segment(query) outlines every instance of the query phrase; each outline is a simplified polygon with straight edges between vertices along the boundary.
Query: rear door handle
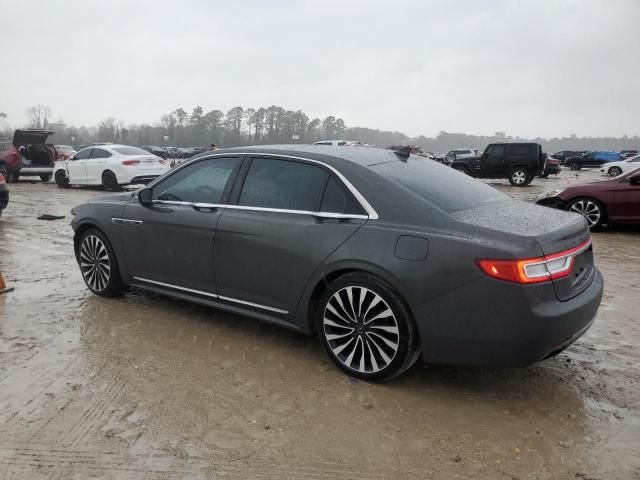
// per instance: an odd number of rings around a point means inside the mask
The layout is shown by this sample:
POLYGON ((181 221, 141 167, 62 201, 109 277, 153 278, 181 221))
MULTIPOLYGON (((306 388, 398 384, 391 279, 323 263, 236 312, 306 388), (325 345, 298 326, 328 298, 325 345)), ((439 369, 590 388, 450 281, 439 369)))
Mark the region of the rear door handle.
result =
POLYGON ((207 213, 212 213, 217 211, 218 207, 214 205, 205 203, 194 203, 192 206, 193 209, 200 212, 207 213))

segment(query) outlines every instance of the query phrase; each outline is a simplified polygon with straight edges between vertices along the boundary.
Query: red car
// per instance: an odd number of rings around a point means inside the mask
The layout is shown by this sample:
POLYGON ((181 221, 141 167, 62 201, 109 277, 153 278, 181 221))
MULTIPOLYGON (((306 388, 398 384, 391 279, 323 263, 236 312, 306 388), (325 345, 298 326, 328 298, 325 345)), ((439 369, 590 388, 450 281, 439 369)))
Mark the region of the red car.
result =
POLYGON ((53 171, 54 163, 57 157, 56 148, 51 144, 46 143, 48 138, 53 132, 48 130, 34 129, 19 129, 15 131, 13 141, 0 141, 0 173, 5 177, 7 182, 17 181, 20 176, 38 176, 44 181, 50 181, 53 171))
POLYGON ((585 217, 591 230, 605 224, 640 224, 640 168, 613 179, 578 185, 547 193, 544 197, 538 200, 537 204, 579 213, 585 217))

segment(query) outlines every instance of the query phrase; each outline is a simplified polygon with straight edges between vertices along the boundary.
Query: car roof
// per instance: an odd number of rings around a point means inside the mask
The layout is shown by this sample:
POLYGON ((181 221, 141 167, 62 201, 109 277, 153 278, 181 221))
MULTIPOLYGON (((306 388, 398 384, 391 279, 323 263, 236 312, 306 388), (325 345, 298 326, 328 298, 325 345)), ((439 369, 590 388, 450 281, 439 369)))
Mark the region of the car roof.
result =
MULTIPOLYGON (((238 147, 227 149, 215 150, 216 154, 228 152, 264 153, 294 156, 300 156, 314 160, 324 162, 333 167, 339 166, 346 162, 366 167, 382 163, 394 161, 399 161, 398 156, 392 150, 380 148, 353 149, 336 146, 324 145, 268 145, 266 146, 258 146, 238 147)), ((210 154, 210 152, 203 154, 203 156, 210 154)))

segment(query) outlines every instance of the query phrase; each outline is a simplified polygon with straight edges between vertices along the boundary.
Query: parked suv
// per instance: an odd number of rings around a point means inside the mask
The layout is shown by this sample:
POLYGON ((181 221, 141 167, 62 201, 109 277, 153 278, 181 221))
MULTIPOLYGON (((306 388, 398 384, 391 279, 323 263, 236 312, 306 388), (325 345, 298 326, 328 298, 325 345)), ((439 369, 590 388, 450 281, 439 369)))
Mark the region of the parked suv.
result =
POLYGON ((45 182, 51 179, 57 154, 55 147, 51 144, 46 143, 48 137, 54 133, 48 130, 32 129, 19 129, 15 131, 13 141, 0 141, 0 174, 3 174, 7 182, 17 181, 20 176, 39 176, 45 182))
POLYGON ((565 164, 567 166, 572 170, 579 170, 582 168, 588 168, 599 167, 607 163, 621 161, 621 156, 619 152, 611 151, 593 151, 580 156, 570 157, 566 159, 565 164))
POLYGON ((477 178, 507 178, 513 186, 524 186, 529 184, 535 176, 541 175, 545 169, 547 155, 543 153, 541 145, 537 143, 497 143, 488 145, 484 152, 478 157, 454 159, 451 166, 455 169, 477 178))
POLYGON ((450 165, 453 161, 457 159, 470 158, 476 157, 480 155, 479 149, 463 148, 465 149, 458 149, 450 151, 446 154, 445 163, 450 165))

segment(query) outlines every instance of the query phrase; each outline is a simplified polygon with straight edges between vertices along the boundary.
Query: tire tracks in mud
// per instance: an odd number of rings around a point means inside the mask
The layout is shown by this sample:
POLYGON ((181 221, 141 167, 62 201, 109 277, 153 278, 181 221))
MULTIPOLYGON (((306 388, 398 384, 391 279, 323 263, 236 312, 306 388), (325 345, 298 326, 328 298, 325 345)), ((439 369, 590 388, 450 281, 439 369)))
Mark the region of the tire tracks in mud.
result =
MULTIPOLYGON (((397 478, 397 472, 366 471, 361 468, 338 462, 311 462, 297 465, 292 458, 290 464, 257 458, 245 459, 203 456, 190 456, 187 460, 182 460, 165 451, 159 450, 137 455, 117 453, 109 450, 96 451, 35 444, 23 445, 0 445, 0 475, 7 479, 10 472, 16 480, 29 479, 34 478, 34 471, 41 472, 46 469, 44 479, 67 478, 66 473, 77 475, 104 475, 117 473, 127 475, 123 478, 183 478, 188 475, 206 474, 208 478, 244 478, 261 479, 284 478, 309 479, 333 479, 338 478, 358 480, 372 480, 390 478, 397 478)), ((462 479, 471 477, 458 476, 462 479)), ((420 474, 413 478, 421 478, 420 474)))

